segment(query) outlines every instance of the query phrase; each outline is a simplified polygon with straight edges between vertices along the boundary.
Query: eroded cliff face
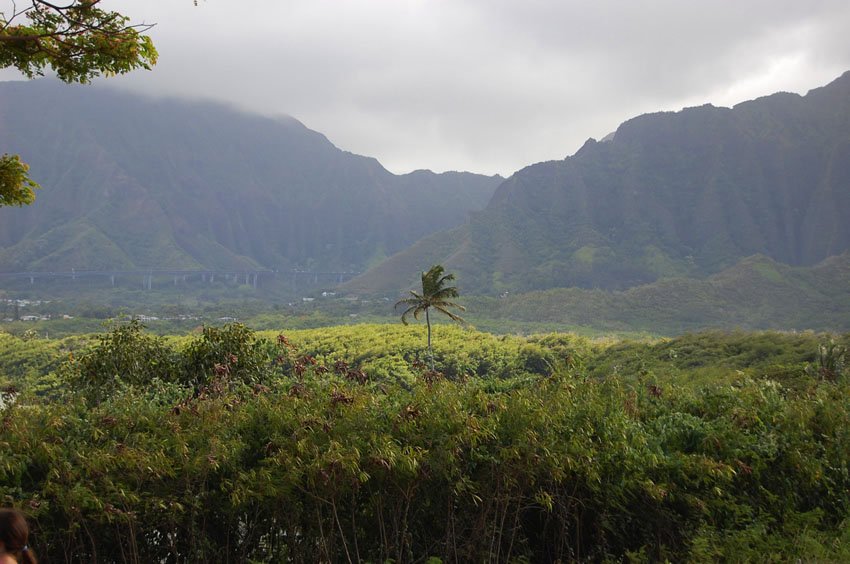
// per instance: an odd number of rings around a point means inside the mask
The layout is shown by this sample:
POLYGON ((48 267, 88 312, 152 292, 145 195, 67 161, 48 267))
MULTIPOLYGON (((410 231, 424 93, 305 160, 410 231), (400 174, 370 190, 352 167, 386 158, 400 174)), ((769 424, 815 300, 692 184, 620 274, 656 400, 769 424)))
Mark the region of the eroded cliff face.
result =
POLYGON ((562 161, 541 163, 523 169, 501 184, 485 211, 475 213, 454 244, 439 257, 428 257, 457 273, 467 291, 493 292, 568 287, 624 289, 670 276, 708 276, 734 264, 744 257, 759 254, 788 265, 810 265, 850 249, 850 110, 850 72, 835 81, 804 96, 782 93, 726 108, 703 106, 672 113, 647 114, 626 122, 605 142, 588 141, 580 151, 562 161))
POLYGON ((179 267, 230 268, 248 267, 359 270, 433 232, 462 224, 471 210, 483 208, 502 178, 463 173, 434 174, 426 170, 400 176, 389 173, 378 161, 339 150, 324 137, 291 118, 271 119, 241 113, 220 105, 148 99, 93 87, 73 87, 48 81, 0 84, 0 130, 5 150, 20 154, 31 166, 32 175, 42 186, 35 204, 25 208, 0 208, 0 271, 20 270, 179 267))

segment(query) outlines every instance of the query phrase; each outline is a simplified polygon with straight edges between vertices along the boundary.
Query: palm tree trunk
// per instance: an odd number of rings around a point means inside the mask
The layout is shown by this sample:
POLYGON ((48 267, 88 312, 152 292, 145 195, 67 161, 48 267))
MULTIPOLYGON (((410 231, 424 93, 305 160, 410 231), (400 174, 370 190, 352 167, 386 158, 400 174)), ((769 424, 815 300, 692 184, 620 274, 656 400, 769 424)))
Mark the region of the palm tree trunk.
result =
POLYGON ((426 317, 427 333, 427 345, 430 368, 433 372, 434 368, 434 364, 433 355, 431 347, 431 328, 429 314, 429 309, 425 308, 426 317))

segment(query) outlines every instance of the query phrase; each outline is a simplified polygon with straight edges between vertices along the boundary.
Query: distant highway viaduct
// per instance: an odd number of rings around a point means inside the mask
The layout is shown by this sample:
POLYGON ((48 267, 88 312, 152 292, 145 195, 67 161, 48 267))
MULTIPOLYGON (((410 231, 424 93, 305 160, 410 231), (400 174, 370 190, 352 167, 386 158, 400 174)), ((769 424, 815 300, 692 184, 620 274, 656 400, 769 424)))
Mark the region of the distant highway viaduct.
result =
POLYGON ((9 280, 28 280, 32 286, 39 280, 66 279, 70 281, 81 279, 108 279, 113 287, 117 281, 138 279, 143 289, 153 289, 155 278, 158 284, 172 284, 176 286, 193 281, 199 281, 205 283, 213 283, 217 280, 247 285, 257 288, 262 281, 277 280, 291 283, 293 287, 313 287, 321 285, 333 286, 349 280, 358 274, 357 272, 328 272, 293 270, 280 271, 276 270, 249 270, 243 269, 233 270, 171 269, 149 269, 145 270, 81 270, 57 271, 0 272, 0 281, 9 280))

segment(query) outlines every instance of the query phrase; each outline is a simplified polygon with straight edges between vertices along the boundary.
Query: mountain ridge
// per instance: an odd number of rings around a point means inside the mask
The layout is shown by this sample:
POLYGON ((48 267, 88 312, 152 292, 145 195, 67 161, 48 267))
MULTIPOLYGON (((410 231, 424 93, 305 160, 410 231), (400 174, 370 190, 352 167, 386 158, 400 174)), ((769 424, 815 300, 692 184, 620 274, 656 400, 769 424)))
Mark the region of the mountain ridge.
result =
POLYGON ((456 274, 468 293, 522 292, 561 287, 625 289, 672 276, 707 277, 735 264, 744 257, 759 253, 789 265, 810 265, 850 249, 850 226, 840 211, 850 208, 850 71, 829 84, 809 91, 805 96, 779 93, 723 108, 706 105, 670 112, 645 114, 623 122, 606 143, 589 139, 572 157, 526 166, 499 185, 485 210, 472 213, 468 222, 457 230, 455 244, 440 256, 423 255, 418 262, 411 254, 430 247, 427 241, 390 259, 377 272, 365 274, 347 285, 353 292, 406 287, 410 278, 401 265, 440 262, 456 274))
POLYGON ((375 159, 340 150, 324 136, 291 117, 264 118, 216 103, 147 98, 96 87, 77 87, 43 80, 0 84, 0 136, 9 152, 19 153, 32 166, 31 174, 43 187, 32 207, 0 209, 0 271, 100 268, 200 267, 211 268, 285 268, 361 270, 432 232, 462 223, 468 211, 483 207, 502 178, 460 172, 391 174, 375 159))

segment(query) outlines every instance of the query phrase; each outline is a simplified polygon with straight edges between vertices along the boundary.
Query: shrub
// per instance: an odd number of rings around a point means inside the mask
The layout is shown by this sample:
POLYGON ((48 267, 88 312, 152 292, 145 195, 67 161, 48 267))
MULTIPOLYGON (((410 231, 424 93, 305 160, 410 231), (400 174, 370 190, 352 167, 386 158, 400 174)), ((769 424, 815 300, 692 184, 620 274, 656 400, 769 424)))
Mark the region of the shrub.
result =
POLYGON ((269 377, 272 366, 272 344, 267 340, 258 338, 254 332, 242 324, 232 323, 219 327, 207 326, 203 328, 201 336, 195 339, 185 346, 180 355, 180 369, 182 382, 195 388, 208 384, 215 376, 226 376, 231 382, 256 383, 264 381, 269 377))
POLYGON ((844 377, 845 363, 846 347, 840 346, 831 340, 818 346, 816 361, 816 366, 810 365, 806 367, 806 373, 819 379, 830 381, 836 381, 844 377))
POLYGON ((144 326, 137 319, 117 325, 112 331, 99 336, 97 344, 86 352, 82 353, 78 359, 71 358, 60 367, 60 372, 71 388, 85 393, 89 400, 96 403, 109 396, 118 386, 125 385, 145 386, 155 379, 169 382, 177 380, 179 372, 177 359, 172 349, 166 345, 163 339, 149 335, 144 332, 144 326))

